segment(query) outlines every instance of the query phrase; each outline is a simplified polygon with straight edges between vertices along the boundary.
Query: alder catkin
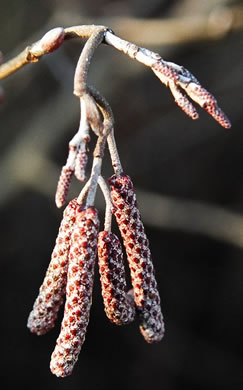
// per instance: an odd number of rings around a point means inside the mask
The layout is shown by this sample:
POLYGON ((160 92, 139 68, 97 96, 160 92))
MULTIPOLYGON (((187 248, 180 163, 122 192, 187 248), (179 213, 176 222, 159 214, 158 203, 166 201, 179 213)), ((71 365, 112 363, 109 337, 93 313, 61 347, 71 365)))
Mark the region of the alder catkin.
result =
POLYGON ((75 164, 75 176, 79 181, 83 182, 86 178, 86 176, 85 171, 88 160, 88 157, 86 149, 86 144, 83 149, 81 147, 77 153, 75 164))
POLYGON ((102 291, 102 295, 106 314, 110 321, 118 325, 122 325, 127 324, 133 321, 135 317, 135 308, 133 300, 131 296, 127 294, 126 289, 125 267, 124 267, 122 247, 118 237, 113 233, 106 231, 101 231, 98 236, 98 261, 100 276, 102 291))
POLYGON ((51 260, 44 279, 43 283, 40 288, 39 293, 32 310, 29 316, 27 325, 31 332, 40 335, 44 334, 54 327, 54 324, 60 307, 63 302, 65 292, 67 275, 67 270, 68 258, 70 247, 71 232, 76 219, 76 212, 78 205, 76 199, 73 199, 68 205, 64 211, 54 249, 52 253, 51 260))
POLYGON ((124 243, 130 268, 135 302, 138 311, 140 322, 140 330, 144 338, 148 343, 157 342, 162 339, 164 332, 164 324, 160 304, 160 298, 154 273, 154 269, 148 242, 137 206, 136 197, 131 178, 123 173, 119 175, 113 175, 109 180, 111 188, 111 195, 114 207, 113 212, 116 218, 124 243))
POLYGON ((225 113, 221 110, 222 109, 218 106, 217 101, 213 95, 200 85, 200 84, 195 78, 195 82, 193 82, 189 83, 185 90, 189 96, 203 108, 204 108, 206 112, 210 115, 222 126, 227 129, 231 127, 231 124, 225 113))
POLYGON ((53 374, 59 377, 64 377, 70 375, 76 362, 85 338, 87 326, 88 326, 90 310, 92 301, 92 294, 94 274, 94 266, 97 253, 97 239, 99 224, 97 211, 94 207, 90 207, 85 210, 78 210, 76 218, 76 223, 72 233, 69 260, 66 293, 66 300, 63 319, 60 334, 57 340, 55 348, 51 358, 50 368, 53 374))
POLYGON ((70 187, 71 181, 74 171, 74 169, 70 167, 64 166, 63 165, 61 172, 58 182, 57 187, 55 198, 56 205, 59 209, 60 208, 66 203, 68 192, 70 187))

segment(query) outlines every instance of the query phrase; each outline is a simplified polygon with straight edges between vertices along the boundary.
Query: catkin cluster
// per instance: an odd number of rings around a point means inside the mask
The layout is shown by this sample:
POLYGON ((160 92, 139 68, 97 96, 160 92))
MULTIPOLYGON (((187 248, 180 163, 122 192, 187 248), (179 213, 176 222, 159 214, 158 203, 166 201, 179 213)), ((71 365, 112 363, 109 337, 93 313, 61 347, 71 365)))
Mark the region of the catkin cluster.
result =
POLYGON ((113 175, 109 180, 112 206, 112 212, 115 216, 122 238, 128 261, 133 289, 128 292, 122 244, 120 240, 113 232, 106 230, 99 231, 99 221, 97 209, 93 207, 82 207, 76 198, 70 202, 64 211, 55 246, 47 272, 28 320, 28 326, 32 333, 41 335, 53 328, 57 315, 66 295, 64 314, 59 335, 51 357, 50 368, 53 374, 60 377, 64 377, 71 374, 85 339, 91 309, 95 262, 97 256, 105 313, 109 320, 116 325, 123 325, 131 323, 137 317, 141 333, 148 343, 158 342, 162 339, 164 332, 163 318, 160 307, 160 299, 154 272, 149 245, 137 205, 135 192, 130 177, 122 173, 113 175))
MULTIPOLYGON (((46 33, 40 40, 29 46, 18 56, 3 65, 0 52, 0 79, 4 78, 16 71, 29 62, 38 62, 41 57, 58 49, 65 41, 75 37, 88 38, 81 52, 75 71, 73 93, 80 101, 81 116, 78 130, 69 143, 69 151, 67 160, 61 171, 56 193, 56 204, 59 208, 65 205, 72 179, 75 178, 81 182, 85 181, 91 129, 97 138, 97 142, 93 153, 93 162, 90 175, 79 196, 68 204, 64 212, 49 266, 28 320, 28 326, 32 333, 43 335, 54 327, 58 312, 66 297, 64 312, 61 328, 51 359, 50 368, 55 375, 63 377, 71 374, 85 339, 91 309, 95 262, 97 257, 105 312, 110 321, 117 325, 129 324, 137 317, 141 334, 148 343, 160 342, 164 334, 164 325, 156 279, 149 244, 141 218, 132 181, 130 177, 123 172, 114 136, 114 120, 111 108, 104 97, 93 87, 88 84, 88 72, 93 55, 98 46, 103 43, 110 45, 150 68, 163 84, 169 87, 177 105, 192 119, 197 119, 199 115, 192 102, 194 102, 204 109, 223 127, 229 129, 231 124, 225 113, 221 110, 214 96, 204 88, 190 71, 179 65, 163 60, 159 54, 124 40, 115 35, 111 29, 105 26, 90 26, 57 27, 46 33), (104 230, 99 231, 99 220, 97 210, 94 206, 96 190, 99 183, 106 202, 104 230), (110 189, 101 176, 102 161, 107 143, 115 174, 109 179, 110 189), (133 289, 128 292, 123 254, 125 249, 133 289), (111 231, 112 213, 119 228, 122 241, 111 231)), ((3 91, 0 85, 0 104, 3 99, 3 91)))
POLYGON ((211 93, 207 91, 191 73, 182 66, 163 60, 159 54, 140 47, 116 37, 111 30, 104 26, 90 26, 75 30, 57 28, 47 34, 30 49, 34 59, 59 47, 65 38, 78 34, 89 37, 80 55, 74 75, 74 94, 80 101, 80 122, 78 130, 69 143, 68 158, 61 171, 55 198, 57 207, 65 206, 72 179, 75 178, 81 182, 85 181, 91 129, 98 139, 93 154, 93 161, 90 176, 78 197, 69 203, 64 212, 55 246, 47 272, 32 311, 29 316, 28 326, 32 332, 41 335, 53 328, 60 308, 66 296, 63 318, 60 333, 51 357, 50 369, 54 375, 64 377, 71 374, 85 339, 91 310, 95 263, 97 256, 105 314, 109 320, 115 325, 126 325, 137 319, 140 331, 146 342, 151 343, 159 342, 164 336, 164 324, 156 278, 148 241, 137 203, 134 187, 130 177, 123 172, 114 136, 114 120, 111 108, 104 97, 93 87, 88 84, 87 74, 92 56, 99 45, 104 42, 112 45, 131 57, 149 66, 162 83, 169 87, 177 105, 192 119, 197 119, 199 115, 192 102, 203 108, 223 127, 230 128, 230 122, 211 93), (100 231, 98 213, 95 207, 95 196, 98 185, 101 187, 106 204, 104 229, 100 231), (102 161, 107 144, 115 174, 106 183, 101 174, 102 161), (128 292, 123 251, 126 255, 132 288, 128 292), (111 227, 113 214, 119 229, 122 242, 112 231, 111 227))

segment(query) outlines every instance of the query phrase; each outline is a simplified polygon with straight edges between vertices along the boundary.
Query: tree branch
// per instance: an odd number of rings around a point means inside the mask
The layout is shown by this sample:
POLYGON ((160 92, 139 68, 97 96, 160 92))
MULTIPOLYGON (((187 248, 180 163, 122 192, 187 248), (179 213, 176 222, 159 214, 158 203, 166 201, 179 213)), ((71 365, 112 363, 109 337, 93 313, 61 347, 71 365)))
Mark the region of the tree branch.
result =
MULTIPOLYGON (((159 54, 124 40, 118 37, 107 27, 90 25, 91 26, 75 26, 64 29, 60 27, 51 30, 44 35, 42 39, 31 46, 29 46, 15 58, 0 66, 0 79, 4 78, 16 71, 29 62, 38 62, 40 57, 55 50, 62 44, 65 39, 70 39, 76 37, 84 38, 85 37, 89 38, 80 57, 75 75, 74 90, 74 94, 79 97, 86 96, 89 101, 91 108, 88 112, 92 113, 94 108, 90 94, 86 94, 87 86, 87 74, 91 59, 95 50, 102 42, 108 44, 121 51, 132 58, 151 68, 160 81, 169 87, 175 99, 176 104, 192 119, 198 119, 198 113, 186 95, 187 95, 204 109, 222 126, 226 128, 230 128, 231 124, 224 112, 219 108, 216 100, 207 90, 202 87, 197 79, 185 68, 174 63, 163 60, 159 54), (186 93, 184 94, 181 89, 186 93)), ((86 106, 89 107, 88 101, 86 106)), ((92 120, 90 120, 91 125, 92 127, 92 120)))

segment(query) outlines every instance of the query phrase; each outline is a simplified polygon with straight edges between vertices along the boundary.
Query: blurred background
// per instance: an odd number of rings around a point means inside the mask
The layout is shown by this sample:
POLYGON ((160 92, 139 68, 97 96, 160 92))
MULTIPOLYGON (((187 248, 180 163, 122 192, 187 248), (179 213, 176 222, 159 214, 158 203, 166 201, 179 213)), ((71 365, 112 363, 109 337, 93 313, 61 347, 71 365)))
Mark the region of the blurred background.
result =
MULTIPOLYGON (((243 134, 241 120, 243 121, 242 99, 243 93, 243 2, 223 0, 132 0, 120 1, 98 0, 94 1, 74 0, 11 1, 0 0, 0 46, 4 59, 9 59, 29 44, 37 40, 51 27, 93 23, 107 25, 123 38, 160 53, 164 59, 175 62, 188 68, 217 99, 220 106, 232 120, 232 129, 227 131, 219 126, 212 118, 199 108, 200 120, 192 121, 175 105, 168 89, 163 86, 150 70, 109 46, 102 46, 97 50, 90 69, 89 80, 109 101, 113 109, 116 123, 115 134, 124 170, 132 177, 153 256, 166 326, 166 333, 163 341, 155 345, 147 345, 140 334, 137 322, 125 327, 117 327, 109 323, 104 314, 97 269, 91 316, 86 339, 72 376, 64 379, 55 378, 49 371, 50 356, 54 348, 62 317, 61 312, 55 329, 45 336, 33 336, 26 327, 26 322, 49 262, 63 210, 57 210, 54 202, 55 190, 61 167, 66 161, 69 141, 77 130, 79 122, 79 103, 72 93, 75 66, 84 42, 80 40, 68 41, 56 52, 41 59, 40 63, 27 66, 1 83, 5 91, 5 99, 0 108, 0 219, 1 357, 0 374, 5 380, 5 389, 23 386, 27 389, 113 389, 117 387, 131 389, 161 388, 168 390, 242 389, 243 382, 242 363, 242 336, 243 314, 242 300, 243 248, 243 134)), ((109 157, 105 157, 103 173, 106 178, 112 174, 109 157)), ((78 194, 82 186, 74 179, 69 199, 78 194)), ((103 217, 105 204, 99 193, 96 204, 103 217)))

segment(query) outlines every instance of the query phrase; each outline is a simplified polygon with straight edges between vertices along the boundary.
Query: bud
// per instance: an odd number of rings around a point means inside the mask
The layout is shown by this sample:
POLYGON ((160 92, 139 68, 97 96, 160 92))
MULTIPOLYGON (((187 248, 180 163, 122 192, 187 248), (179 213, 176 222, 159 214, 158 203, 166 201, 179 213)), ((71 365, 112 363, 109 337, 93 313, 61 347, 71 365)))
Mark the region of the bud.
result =
POLYGON ((54 51, 60 47, 64 40, 65 35, 65 31, 62 27, 58 27, 49 31, 37 42, 31 47, 31 54, 37 57, 50 53, 54 51))
POLYGON ((103 300, 106 314, 110 321, 118 325, 128 324, 134 320, 135 316, 135 310, 134 303, 131 296, 126 294, 126 284, 125 271, 123 259, 122 247, 118 238, 115 234, 105 231, 99 233, 98 238, 98 260, 103 300))
POLYGON ((114 207, 113 212, 115 215, 123 240, 126 251, 129 264, 134 292, 134 297, 139 317, 140 325, 140 330, 144 338, 148 343, 157 342, 161 340, 164 334, 164 324, 160 304, 160 298, 154 273, 154 269, 148 242, 137 205, 135 192, 130 177, 122 173, 119 175, 113 175, 109 180, 111 188, 111 195, 114 207))
POLYGON ((31 332, 40 335, 44 334, 54 327, 54 325, 59 309, 63 302, 63 298, 65 293, 67 274, 68 254, 69 256, 71 234, 76 217, 76 211, 78 207, 76 199, 68 204, 63 214, 63 218, 61 223, 49 266, 44 279, 42 286, 40 287, 39 294, 34 304, 34 306, 29 316, 27 325, 31 332))
POLYGON ((92 301, 92 294, 94 274, 94 268, 97 251, 97 239, 99 224, 97 211, 93 206, 85 210, 78 210, 76 218, 76 223, 72 233, 66 292, 66 300, 63 319, 60 334, 57 340, 56 346, 52 354, 50 366, 52 373, 59 377, 64 377, 70 375, 77 360, 82 346, 84 342, 89 319, 90 310, 92 301))

